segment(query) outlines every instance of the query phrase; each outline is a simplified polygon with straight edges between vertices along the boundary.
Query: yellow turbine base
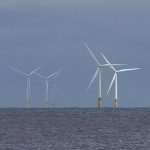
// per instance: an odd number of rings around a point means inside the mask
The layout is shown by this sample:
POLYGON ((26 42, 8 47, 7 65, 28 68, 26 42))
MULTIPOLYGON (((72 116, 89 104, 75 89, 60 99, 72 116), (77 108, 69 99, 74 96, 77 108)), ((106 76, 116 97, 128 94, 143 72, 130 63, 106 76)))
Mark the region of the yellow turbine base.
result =
POLYGON ((114 101, 114 108, 117 109, 118 109, 118 100, 116 98, 114 101))
POLYGON ((98 108, 101 109, 102 109, 102 98, 98 98, 98 108))

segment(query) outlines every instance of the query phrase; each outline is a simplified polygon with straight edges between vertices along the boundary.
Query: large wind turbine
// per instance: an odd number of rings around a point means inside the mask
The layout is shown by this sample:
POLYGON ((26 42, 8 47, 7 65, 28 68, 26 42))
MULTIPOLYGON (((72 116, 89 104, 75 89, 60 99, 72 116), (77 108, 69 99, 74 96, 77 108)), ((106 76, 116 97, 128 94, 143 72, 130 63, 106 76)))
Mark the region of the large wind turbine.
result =
POLYGON ((101 70, 103 67, 116 66, 125 65, 123 64, 105 64, 101 65, 90 49, 86 43, 84 41, 84 44, 88 50, 90 54, 96 63, 98 67, 97 68, 95 73, 87 89, 88 90, 94 81, 97 76, 99 75, 99 88, 98 103, 98 108, 100 108, 101 110, 102 106, 102 81, 101 74, 101 70))
MULTIPOLYGON (((118 73, 132 71, 138 70, 141 68, 137 68, 125 69, 117 70, 112 66, 110 66, 111 70, 112 68, 114 72, 114 75, 110 84, 107 94, 109 93, 112 86, 115 81, 115 98, 114 105, 115 109, 118 108, 118 73)), ((101 53, 102 56, 109 65, 110 63, 106 57, 101 53)))
POLYGON ((15 71, 16 72, 17 72, 22 75, 24 75, 27 79, 27 95, 26 104, 26 108, 29 108, 29 102, 30 104, 29 98, 31 93, 31 89, 30 76, 34 73, 40 69, 40 67, 32 71, 28 74, 25 73, 15 68, 10 67, 12 68, 11 69, 15 71))
MULTIPOLYGON (((54 76, 55 76, 62 71, 62 69, 54 73, 47 77, 44 76, 36 72, 35 74, 45 80, 46 84, 46 95, 45 104, 45 108, 48 108, 48 95, 49 87, 48 80, 54 76)), ((54 85, 56 89, 56 84, 54 84, 54 85)))

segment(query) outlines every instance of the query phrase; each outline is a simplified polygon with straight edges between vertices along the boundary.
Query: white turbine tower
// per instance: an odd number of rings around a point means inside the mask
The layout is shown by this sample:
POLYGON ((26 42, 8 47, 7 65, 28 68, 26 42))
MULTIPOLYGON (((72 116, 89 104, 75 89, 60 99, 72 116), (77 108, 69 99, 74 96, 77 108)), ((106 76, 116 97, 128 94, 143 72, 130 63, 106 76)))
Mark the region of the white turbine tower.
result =
POLYGON ((90 49, 86 43, 84 41, 84 44, 88 50, 92 57, 96 63, 98 67, 97 68, 95 73, 87 89, 88 90, 94 81, 97 76, 99 75, 99 88, 98 103, 98 108, 100 108, 101 110, 102 106, 102 82, 101 73, 101 69, 104 67, 115 66, 126 65, 124 64, 105 64, 101 65, 90 49))
MULTIPOLYGON (((45 108, 48 108, 48 99, 49 87, 48 80, 62 71, 62 69, 54 73, 47 77, 44 76, 36 72, 35 74, 45 80, 46 84, 46 95, 45 104, 45 108)), ((56 85, 57 84, 54 84, 55 88, 57 88, 56 85)))
MULTIPOLYGON (((116 110, 118 107, 118 73, 132 71, 138 70, 141 68, 137 68, 125 69, 117 70, 112 66, 109 67, 112 68, 114 72, 114 75, 110 84, 107 94, 109 93, 112 86, 115 81, 115 97, 114 106, 116 110)), ((109 65, 110 63, 106 57, 101 53, 102 56, 109 65)))
POLYGON ((31 92, 31 87, 30 76, 34 73, 40 69, 40 67, 32 71, 28 74, 25 73, 15 68, 10 67, 12 68, 11 69, 15 71, 16 72, 17 72, 22 75, 24 75, 27 79, 27 95, 26 104, 26 108, 29 108, 29 103, 30 103, 29 99, 31 92))

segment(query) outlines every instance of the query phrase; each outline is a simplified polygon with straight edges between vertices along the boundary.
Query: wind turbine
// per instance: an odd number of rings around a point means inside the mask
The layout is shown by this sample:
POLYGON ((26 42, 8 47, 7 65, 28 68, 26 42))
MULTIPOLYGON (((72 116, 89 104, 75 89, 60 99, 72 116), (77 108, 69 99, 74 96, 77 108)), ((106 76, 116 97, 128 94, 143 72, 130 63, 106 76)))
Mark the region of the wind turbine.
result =
POLYGON ((40 67, 32 71, 28 74, 25 73, 15 68, 11 67, 11 69, 15 71, 16 72, 17 72, 22 75, 24 75, 27 79, 27 95, 26 104, 26 108, 29 108, 29 103, 30 103, 29 99, 31 92, 31 87, 30 76, 40 69, 40 67))
MULTIPOLYGON (((46 95, 45 104, 45 108, 48 108, 48 95, 49 87, 48 80, 54 76, 55 76, 62 71, 62 69, 52 74, 47 77, 44 76, 36 72, 35 73, 35 74, 45 80, 46 84, 46 95)), ((57 88, 57 86, 58 85, 54 84, 55 88, 57 88)))
POLYGON ((117 66, 124 65, 126 64, 103 64, 101 65, 90 49, 86 43, 84 42, 85 47, 87 48, 90 54, 96 63, 98 67, 97 68, 95 73, 87 89, 88 90, 94 81, 97 76, 99 75, 99 87, 98 102, 98 108, 100 108, 101 110, 102 106, 102 82, 101 71, 103 67, 117 66))
MULTIPOLYGON (((138 70, 141 68, 136 68, 126 69, 116 70, 111 64, 110 68, 113 69, 114 73, 113 77, 108 90, 107 95, 109 93, 112 86, 115 81, 115 97, 114 106, 116 110, 118 107, 118 73, 132 71, 138 70)), ((110 63, 107 58, 102 54, 104 53, 101 53, 102 56, 109 65, 110 63)))

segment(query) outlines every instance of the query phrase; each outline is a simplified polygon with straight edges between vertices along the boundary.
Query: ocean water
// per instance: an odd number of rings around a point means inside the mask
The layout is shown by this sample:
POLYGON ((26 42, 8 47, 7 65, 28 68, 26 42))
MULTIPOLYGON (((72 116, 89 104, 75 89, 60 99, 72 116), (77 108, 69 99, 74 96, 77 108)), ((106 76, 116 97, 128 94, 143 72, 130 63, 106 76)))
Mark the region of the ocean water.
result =
POLYGON ((91 108, 83 109, 74 108, 66 109, 61 109, 52 108, 48 109, 28 109, 30 110, 22 109, 0 109, 0 150, 150 150, 150 109, 121 109, 117 110, 109 109, 103 109, 102 111, 98 111, 98 109, 91 108))

